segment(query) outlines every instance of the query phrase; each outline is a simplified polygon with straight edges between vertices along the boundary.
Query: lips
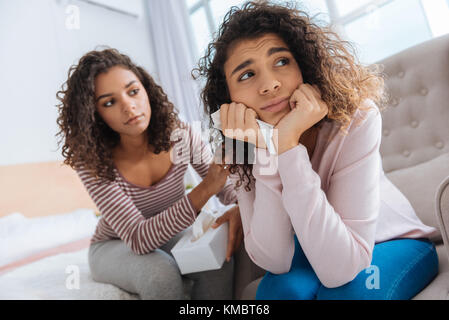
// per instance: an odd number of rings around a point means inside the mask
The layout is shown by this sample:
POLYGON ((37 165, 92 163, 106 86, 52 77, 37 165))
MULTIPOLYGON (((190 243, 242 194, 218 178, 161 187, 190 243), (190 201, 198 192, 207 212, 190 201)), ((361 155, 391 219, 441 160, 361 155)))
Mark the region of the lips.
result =
POLYGON ((133 122, 142 116, 142 114, 137 116, 136 116, 129 119, 125 124, 129 124, 133 122))
POLYGON ((283 97, 281 98, 277 98, 270 101, 261 108, 261 110, 266 111, 272 112, 276 112, 281 110, 287 105, 288 105, 289 98, 287 97, 283 97))

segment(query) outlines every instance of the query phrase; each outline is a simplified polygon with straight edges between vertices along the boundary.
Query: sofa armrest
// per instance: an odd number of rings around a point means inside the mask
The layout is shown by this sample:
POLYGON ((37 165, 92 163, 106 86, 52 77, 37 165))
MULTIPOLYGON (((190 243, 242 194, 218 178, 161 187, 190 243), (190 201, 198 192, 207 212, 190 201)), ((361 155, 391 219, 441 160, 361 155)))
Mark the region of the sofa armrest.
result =
POLYGON ((448 258, 449 260, 449 176, 443 180, 443 182, 439 185, 436 197, 436 211, 437 217, 439 224, 441 233, 448 258))

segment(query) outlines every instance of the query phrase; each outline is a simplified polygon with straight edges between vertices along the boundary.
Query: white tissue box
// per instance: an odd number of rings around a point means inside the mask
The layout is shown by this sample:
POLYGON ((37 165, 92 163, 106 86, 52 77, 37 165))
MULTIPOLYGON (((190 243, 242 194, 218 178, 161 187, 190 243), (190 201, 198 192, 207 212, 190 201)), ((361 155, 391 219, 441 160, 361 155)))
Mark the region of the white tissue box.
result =
POLYGON ((192 226, 186 229, 186 232, 176 245, 172 248, 171 252, 175 259, 182 274, 220 269, 222 266, 226 256, 227 243, 228 239, 228 223, 226 222, 215 229, 213 228, 208 228, 206 232, 198 239, 192 242, 193 236, 192 226))

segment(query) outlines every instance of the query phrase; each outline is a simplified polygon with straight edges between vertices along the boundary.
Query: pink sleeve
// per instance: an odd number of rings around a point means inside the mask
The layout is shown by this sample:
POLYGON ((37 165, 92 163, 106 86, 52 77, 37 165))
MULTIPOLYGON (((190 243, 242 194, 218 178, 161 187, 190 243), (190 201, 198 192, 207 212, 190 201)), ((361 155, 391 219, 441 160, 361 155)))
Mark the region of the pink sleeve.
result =
MULTIPOLYGON (((376 224, 379 210, 379 177, 381 161, 379 150, 382 124, 380 111, 367 112, 367 117, 361 125, 351 127, 342 147, 326 194, 322 191, 320 176, 313 170, 305 147, 301 145, 279 155, 279 172, 282 185, 282 201, 289 216, 298 239, 305 254, 322 284, 327 287, 337 287, 352 281, 359 272, 370 265, 375 241, 376 224)), ((291 259, 290 255, 286 255, 285 259, 291 259)))
MULTIPOLYGON (((245 181, 240 188, 237 194, 243 228, 245 248, 249 256, 255 264, 266 270, 276 273, 283 273, 289 271, 294 251, 293 229, 289 217, 282 204, 280 179, 277 172, 273 175, 266 175, 262 178, 256 175, 256 182, 251 184, 251 191, 248 192, 244 190, 245 181)), ((238 179, 238 175, 232 175, 233 180, 238 179)))
MULTIPOLYGON (((321 188, 321 177, 313 170, 305 147, 300 145, 282 154, 277 158, 269 155, 266 150, 256 149, 253 171, 256 183, 252 183, 250 192, 246 192, 242 186, 237 194, 245 237, 245 248, 252 260, 261 267, 273 273, 284 273, 289 271, 294 252, 293 232, 296 234, 304 252, 321 282, 327 287, 338 287, 350 281, 362 270, 370 265, 374 245, 376 226, 379 208, 379 188, 381 123, 381 114, 371 112, 363 123, 357 127, 351 127, 343 145, 326 195, 321 188)), ((233 180, 238 178, 234 175, 233 180)))

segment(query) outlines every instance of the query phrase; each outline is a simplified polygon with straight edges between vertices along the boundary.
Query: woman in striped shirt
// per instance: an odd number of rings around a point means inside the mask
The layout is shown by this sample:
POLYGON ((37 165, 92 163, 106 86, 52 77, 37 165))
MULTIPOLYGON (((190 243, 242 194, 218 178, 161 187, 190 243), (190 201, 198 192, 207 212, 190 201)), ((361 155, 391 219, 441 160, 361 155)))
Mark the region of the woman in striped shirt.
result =
POLYGON ((200 272, 182 276, 170 251, 185 229, 192 224, 200 210, 215 193, 224 205, 235 203, 237 198, 231 184, 227 182, 228 168, 213 163, 213 156, 198 134, 194 133, 190 126, 180 121, 174 108, 163 91, 146 71, 132 62, 130 58, 114 49, 107 49, 102 51, 91 51, 81 58, 79 64, 71 67, 67 82, 57 96, 60 101, 58 123, 63 142, 62 153, 66 163, 76 170, 84 186, 102 214, 89 248, 89 264, 92 276, 96 281, 113 284, 144 299, 177 299, 189 296, 193 299, 232 299, 233 267, 232 252, 239 245, 242 235, 239 211, 237 206, 225 213, 224 220, 229 221, 230 239, 226 261, 220 270, 200 272), (186 196, 183 178, 189 163, 204 180, 186 196))

